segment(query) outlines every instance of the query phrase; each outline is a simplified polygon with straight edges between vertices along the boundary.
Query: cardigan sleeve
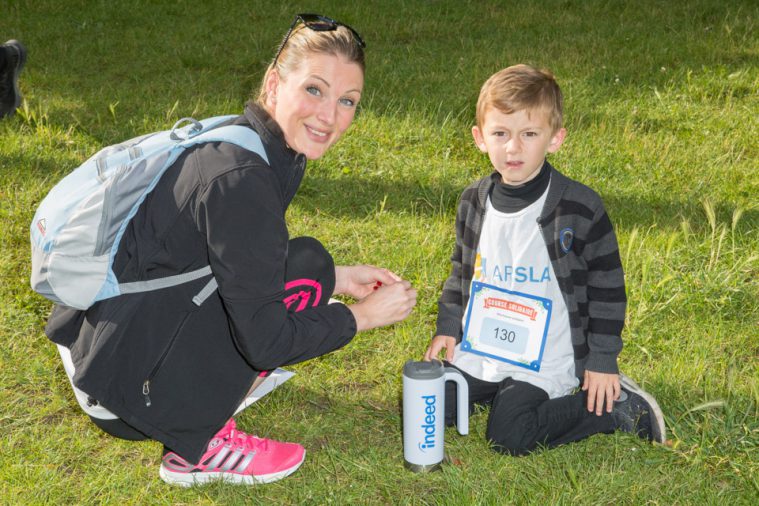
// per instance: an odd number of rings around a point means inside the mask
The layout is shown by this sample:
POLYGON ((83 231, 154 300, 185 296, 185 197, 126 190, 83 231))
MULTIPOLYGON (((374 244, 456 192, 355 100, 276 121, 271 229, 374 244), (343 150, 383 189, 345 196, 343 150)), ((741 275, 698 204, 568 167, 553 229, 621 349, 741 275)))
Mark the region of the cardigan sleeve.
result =
POLYGON ((618 373, 617 358, 623 346, 621 336, 625 321, 626 301, 625 282, 617 240, 608 215, 602 204, 596 210, 583 251, 583 257, 587 265, 588 329, 588 341, 589 353, 585 366, 588 370, 606 373, 618 373))
POLYGON ((457 341, 461 341, 462 333, 461 323, 464 309, 462 295, 463 274, 462 270, 463 238, 465 226, 465 206, 463 196, 458 207, 455 226, 456 230, 456 242, 450 259, 451 263, 451 271, 443 286, 442 292, 438 302, 438 314, 436 328, 436 335, 446 335, 455 337, 457 341))

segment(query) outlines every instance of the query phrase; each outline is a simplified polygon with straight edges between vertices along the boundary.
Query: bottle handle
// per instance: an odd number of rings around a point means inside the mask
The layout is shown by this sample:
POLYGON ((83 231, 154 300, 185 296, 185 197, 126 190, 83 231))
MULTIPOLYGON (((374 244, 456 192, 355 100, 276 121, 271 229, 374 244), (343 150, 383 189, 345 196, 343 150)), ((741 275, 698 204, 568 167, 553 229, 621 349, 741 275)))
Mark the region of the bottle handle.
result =
POLYGON ((454 368, 450 367, 445 367, 444 381, 454 381, 457 386, 457 426, 458 432, 462 435, 467 435, 469 431, 469 407, 468 384, 461 372, 454 368))

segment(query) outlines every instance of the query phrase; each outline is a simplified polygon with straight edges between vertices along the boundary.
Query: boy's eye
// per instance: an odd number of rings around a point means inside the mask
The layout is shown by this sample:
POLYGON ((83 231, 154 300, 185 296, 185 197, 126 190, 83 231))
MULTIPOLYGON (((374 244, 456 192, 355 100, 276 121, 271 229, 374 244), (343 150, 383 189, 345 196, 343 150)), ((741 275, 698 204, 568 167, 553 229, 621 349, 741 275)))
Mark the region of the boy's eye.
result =
POLYGON ((539 134, 536 132, 532 131, 528 131, 527 133, 526 131, 524 135, 527 137, 535 137, 539 134))
POLYGON ((353 107, 355 106, 355 102, 353 99, 349 98, 342 98, 338 101, 343 105, 349 107, 353 107))
POLYGON ((315 86, 308 86, 307 85, 306 90, 309 94, 316 96, 320 96, 321 92, 319 88, 315 86))
POLYGON ((493 136, 498 137, 503 137, 507 134, 505 132, 501 131, 495 131, 494 133, 493 131, 493 136))

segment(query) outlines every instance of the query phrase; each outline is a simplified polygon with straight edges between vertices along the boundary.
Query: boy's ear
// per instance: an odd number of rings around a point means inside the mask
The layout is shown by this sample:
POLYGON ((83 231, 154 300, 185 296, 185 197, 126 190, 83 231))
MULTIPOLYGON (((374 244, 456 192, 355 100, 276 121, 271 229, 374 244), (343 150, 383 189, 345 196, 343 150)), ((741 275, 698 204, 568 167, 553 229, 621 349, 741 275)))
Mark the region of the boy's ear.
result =
POLYGON ((482 152, 487 153, 487 149, 482 132, 478 126, 472 126, 472 134, 476 145, 482 152))
POLYGON ((566 128, 560 128, 552 137, 547 150, 548 153, 554 153, 559 150, 566 136, 566 128))

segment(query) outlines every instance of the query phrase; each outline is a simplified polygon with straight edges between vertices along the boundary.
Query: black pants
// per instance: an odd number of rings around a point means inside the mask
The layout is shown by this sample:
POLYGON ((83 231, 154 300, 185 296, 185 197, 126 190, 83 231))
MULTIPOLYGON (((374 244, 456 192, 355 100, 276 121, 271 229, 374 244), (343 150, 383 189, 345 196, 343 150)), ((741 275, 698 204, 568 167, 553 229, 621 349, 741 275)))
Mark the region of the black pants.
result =
MULTIPOLYGON (((336 281, 334 263, 331 256, 319 241, 311 237, 299 237, 290 240, 288 244, 288 255, 286 263, 284 302, 289 311, 296 312, 306 308, 326 304, 334 291, 336 281)), ((95 424, 105 432, 117 438, 135 441, 150 439, 120 419, 106 420, 90 417, 95 424)))
MULTIPOLYGON (((507 378, 499 383, 483 381, 461 371, 468 383, 470 415, 476 404, 491 406, 487 427, 486 436, 496 451, 516 456, 527 455, 540 444, 550 448, 583 439, 598 433, 611 433, 617 428, 611 414, 604 411, 600 417, 587 410, 587 394, 583 391, 553 399, 542 389, 525 382, 507 378)), ((456 385, 447 381, 445 393, 445 421, 448 426, 454 425, 456 417, 456 385)), ((455 367, 446 362, 446 366, 455 367)))

